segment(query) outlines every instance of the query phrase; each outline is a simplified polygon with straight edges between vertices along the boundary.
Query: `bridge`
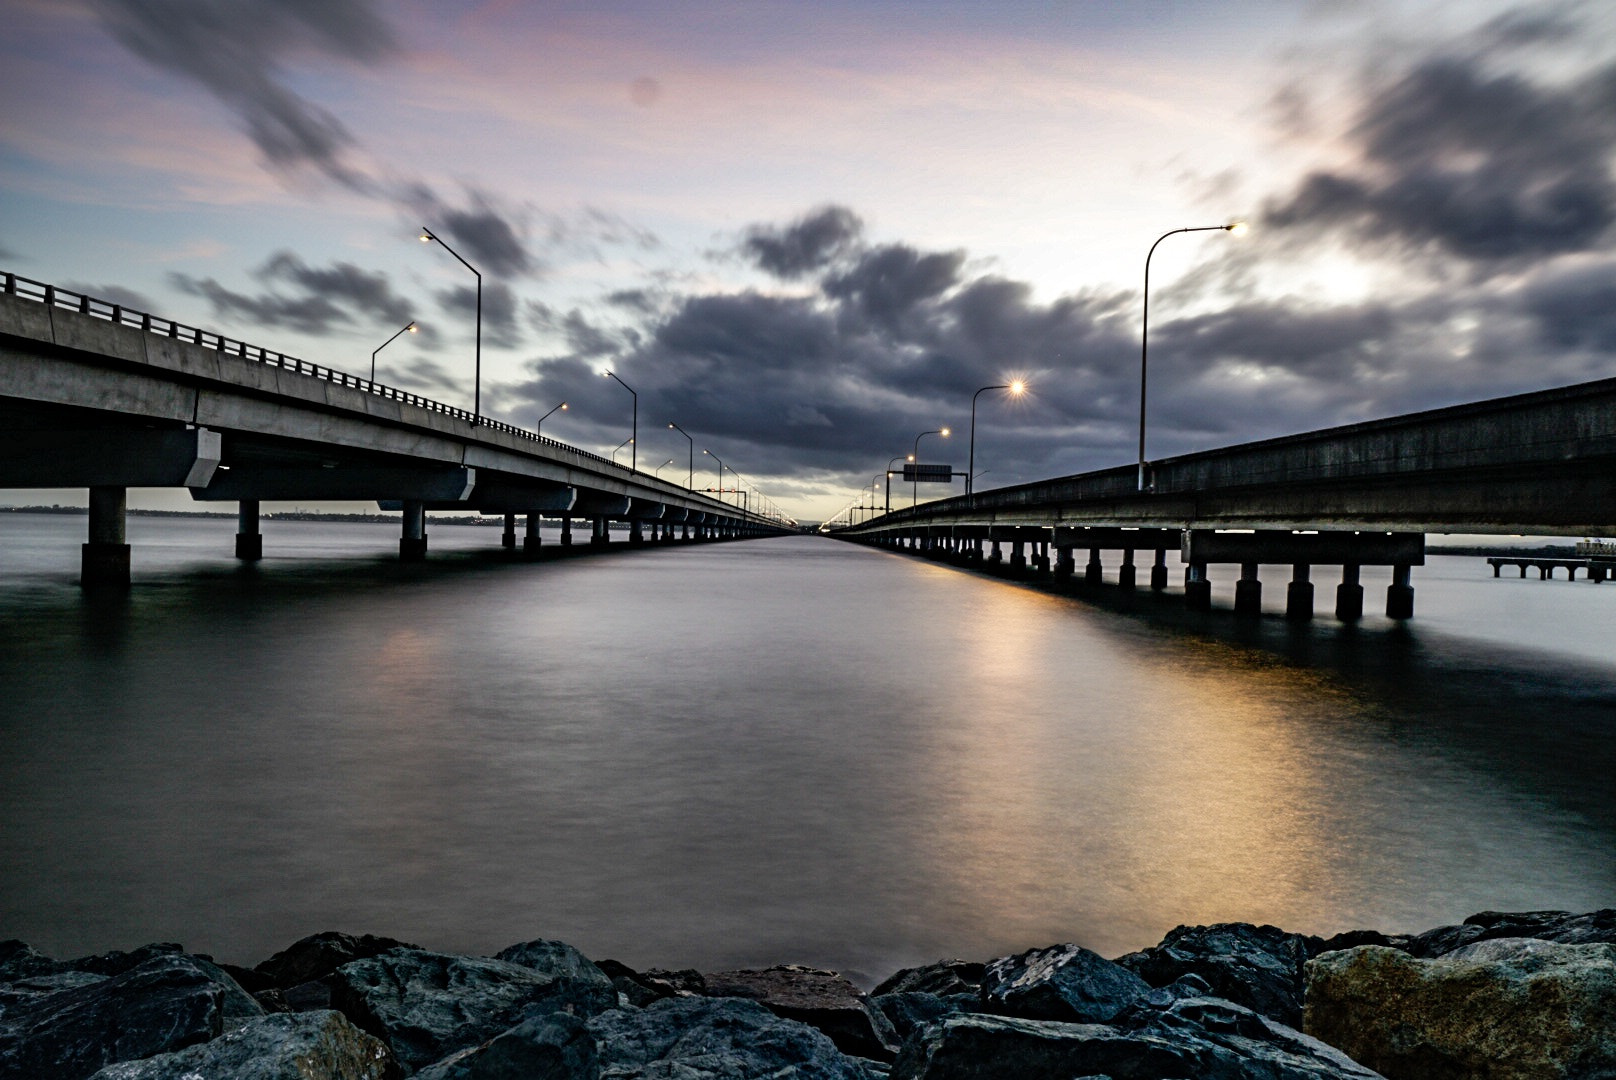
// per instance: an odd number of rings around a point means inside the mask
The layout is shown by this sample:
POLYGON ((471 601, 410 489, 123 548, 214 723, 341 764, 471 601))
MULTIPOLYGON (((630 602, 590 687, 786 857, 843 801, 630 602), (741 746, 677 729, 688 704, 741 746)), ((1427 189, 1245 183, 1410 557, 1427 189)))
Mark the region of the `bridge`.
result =
POLYGON ((859 521, 829 522, 830 535, 1021 575, 1045 575, 1057 581, 1103 582, 1103 551, 1121 552, 1115 584, 1133 590, 1139 574, 1134 552, 1153 552, 1148 587, 1159 592, 1168 586, 1167 551, 1176 550, 1185 569, 1184 598, 1192 609, 1210 608, 1210 565, 1239 565, 1234 610, 1250 616, 1261 612, 1260 565, 1291 565, 1285 614, 1301 621, 1314 615, 1313 565, 1339 565, 1343 575, 1336 592, 1336 617, 1351 621, 1363 616, 1362 566, 1391 566, 1385 613, 1396 620, 1413 615, 1412 567, 1424 563, 1425 533, 1607 536, 1616 531, 1616 380, 1603 380, 1189 454, 1150 463, 1144 491, 1132 465, 934 501, 859 521), (1074 550, 1088 550, 1081 579, 1077 579, 1074 550))
POLYGON ((348 374, 7 272, 0 283, 0 488, 87 488, 90 518, 80 566, 85 586, 128 586, 131 554, 125 530, 128 487, 184 487, 196 501, 238 503, 237 557, 261 558, 260 505, 264 500, 369 500, 401 512, 400 558, 421 560, 427 552, 426 510, 459 510, 505 515, 505 546, 515 548, 515 518, 525 514, 524 554, 538 557, 542 519, 559 519, 562 545, 571 547, 574 520, 589 522, 591 547, 608 545, 612 522, 629 524, 629 543, 722 540, 778 535, 796 526, 782 515, 753 512, 526 430, 348 374))

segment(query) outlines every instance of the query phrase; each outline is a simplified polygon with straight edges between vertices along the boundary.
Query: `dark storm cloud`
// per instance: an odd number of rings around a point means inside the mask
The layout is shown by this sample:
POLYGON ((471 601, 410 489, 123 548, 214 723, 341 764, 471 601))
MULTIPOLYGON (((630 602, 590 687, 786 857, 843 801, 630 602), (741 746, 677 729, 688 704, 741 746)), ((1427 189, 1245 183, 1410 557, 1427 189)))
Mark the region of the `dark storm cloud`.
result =
POLYGON ((284 84, 281 71, 286 61, 307 52, 367 63, 385 58, 398 47, 391 28, 369 0, 93 0, 93 8, 111 35, 125 47, 154 66, 198 83, 235 113, 269 165, 284 172, 308 165, 351 188, 366 189, 369 185, 344 159, 355 140, 336 117, 299 96, 284 84))
POLYGON ((1603 243, 1616 216, 1616 185, 1610 168, 1616 145, 1616 114, 1611 107, 1612 68, 1559 85, 1496 69, 1486 55, 1430 57, 1377 87, 1366 100, 1350 139, 1360 158, 1354 167, 1312 172, 1292 194, 1267 206, 1265 223, 1277 227, 1334 228, 1372 240, 1460 257, 1482 268, 1589 249, 1603 243))
MULTIPOLYGON (((528 245, 526 214, 505 206, 492 194, 475 190, 468 192, 466 204, 458 206, 445 202, 427 185, 416 183, 401 190, 393 196, 398 205, 418 218, 422 226, 441 238, 457 255, 483 275, 511 278, 537 273, 543 267, 528 245)), ((446 253, 445 257, 453 261, 454 255, 446 253)))
MULTIPOLYGON (((522 338, 517 319, 518 306, 514 291, 507 285, 499 282, 491 283, 484 282, 481 291, 481 323, 483 342, 488 345, 511 348, 521 344, 522 338)), ((435 294, 439 305, 449 317, 463 324, 468 335, 475 335, 478 304, 478 292, 475 286, 458 286, 435 294)))
POLYGON ((747 230, 741 245, 742 253, 760 268, 782 279, 796 279, 822 269, 857 244, 862 234, 863 224, 860 218, 846 207, 830 205, 815 210, 784 227, 758 225, 747 230))
POLYGON ((849 270, 828 276, 822 284, 825 295, 843 302, 845 310, 891 330, 898 329, 900 321, 918 305, 938 297, 960 283, 960 271, 965 261, 964 252, 924 253, 905 245, 893 244, 866 251, 849 270))
POLYGON ((323 269, 311 267, 290 251, 277 252, 252 274, 271 289, 255 296, 233 291, 211 278, 197 279, 178 273, 169 278, 181 290, 208 299, 216 317, 258 321, 268 327, 286 327, 320 337, 363 322, 381 325, 402 325, 413 317, 410 303, 393 292, 385 274, 367 271, 344 261, 323 269), (276 286, 291 286, 294 292, 279 291, 276 286))
POLYGON ((1616 261, 1604 261, 1552 269, 1530 283, 1524 291, 1524 306, 1536 323, 1541 340, 1551 346, 1572 349, 1589 349, 1616 355, 1616 261))

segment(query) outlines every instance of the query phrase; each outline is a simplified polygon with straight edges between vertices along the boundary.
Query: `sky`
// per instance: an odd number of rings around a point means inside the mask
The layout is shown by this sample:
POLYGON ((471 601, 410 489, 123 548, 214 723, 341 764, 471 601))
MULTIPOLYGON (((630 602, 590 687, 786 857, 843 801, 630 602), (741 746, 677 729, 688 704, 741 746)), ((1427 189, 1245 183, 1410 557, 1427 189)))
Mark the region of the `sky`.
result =
POLYGON ((1616 6, 1605 3, 1378 0, 782 2, 378 3, 367 0, 0 0, 0 268, 364 376, 376 356, 377 380, 467 408, 473 402, 475 278, 447 249, 418 241, 424 225, 482 274, 482 412, 530 428, 554 408, 542 433, 604 455, 630 437, 632 399, 610 370, 638 395, 638 467, 683 480, 694 449, 697 487, 717 482, 708 449, 787 514, 811 522, 868 501, 890 462, 920 448, 920 460, 966 471, 973 398, 978 491, 1136 461, 1146 256, 1170 230, 1248 222, 1243 236, 1217 229, 1166 236, 1149 258, 1149 458, 1616 375, 1616 6), (976 391, 1019 379, 1031 392, 976 391))

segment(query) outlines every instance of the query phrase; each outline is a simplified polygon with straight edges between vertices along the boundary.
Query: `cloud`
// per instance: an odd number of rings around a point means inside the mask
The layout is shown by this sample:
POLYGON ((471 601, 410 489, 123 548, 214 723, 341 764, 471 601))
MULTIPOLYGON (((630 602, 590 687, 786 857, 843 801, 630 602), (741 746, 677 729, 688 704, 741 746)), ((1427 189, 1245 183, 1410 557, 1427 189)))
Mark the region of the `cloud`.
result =
POLYGON ((268 327, 286 327, 315 336, 326 336, 347 327, 365 323, 400 326, 413 318, 411 303, 393 292, 387 276, 379 272, 369 272, 344 261, 323 269, 311 267, 291 251, 279 251, 252 273, 256 279, 269 285, 269 291, 254 296, 230 290, 212 278, 197 279, 183 274, 170 274, 170 281, 182 291, 208 299, 216 317, 257 321, 268 327), (277 286, 291 286, 291 292, 280 291, 277 286))
POLYGON ((298 95, 284 83, 283 68, 288 61, 308 52, 363 63, 374 63, 396 52, 397 42, 389 25, 369 0, 326 0, 316 3, 269 0, 92 0, 92 7, 111 36, 153 66, 201 85, 234 113, 268 165, 283 172, 309 166, 350 188, 368 191, 370 184, 347 160, 356 140, 335 116, 298 95))
POLYGON ((1371 87, 1347 140, 1357 159, 1347 166, 1313 171, 1289 194, 1269 202, 1264 225, 1299 230, 1331 230, 1359 240, 1463 260, 1481 274, 1564 253, 1591 250, 1606 242, 1616 215, 1616 183, 1611 170, 1616 137, 1616 64, 1561 81, 1500 69, 1500 49, 1540 43, 1550 31, 1548 22, 1518 20, 1497 22, 1489 36, 1492 50, 1430 56, 1371 87))
MULTIPOLYGON (((514 291, 503 282, 483 283, 481 291, 481 327, 484 342, 495 347, 515 348, 523 339, 517 320, 518 303, 514 291)), ((478 307, 478 289, 474 286, 458 286, 435 294, 440 307, 453 318, 463 323, 474 334, 478 307)))
POLYGON ((900 320, 916 306, 939 296, 958 284, 965 257, 963 252, 923 253, 905 245, 893 243, 864 253, 850 270, 826 277, 822 287, 828 296, 843 301, 850 312, 890 330, 898 331, 900 320))
MULTIPOLYGON (((156 314, 154 302, 143 293, 118 285, 93 285, 80 282, 70 281, 63 286, 67 289, 100 300, 121 305, 127 311, 135 311, 150 314, 156 314)), ((0 250, 0 257, 5 256, 4 252, 0 250)))
POLYGON ((758 267, 784 280, 797 279, 823 268, 859 242, 863 227, 862 220, 847 207, 828 205, 815 210, 784 227, 757 225, 747 230, 741 245, 741 252, 758 267))

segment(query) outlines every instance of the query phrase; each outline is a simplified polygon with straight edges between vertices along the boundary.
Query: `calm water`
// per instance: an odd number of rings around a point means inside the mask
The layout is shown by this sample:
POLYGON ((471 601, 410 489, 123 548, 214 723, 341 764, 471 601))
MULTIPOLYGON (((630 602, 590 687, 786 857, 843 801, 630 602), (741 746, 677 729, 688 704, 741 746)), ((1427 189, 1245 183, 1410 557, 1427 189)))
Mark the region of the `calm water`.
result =
MULTIPOLYGON (((428 565, 400 567, 393 527, 266 521, 266 561, 245 572, 229 558, 233 521, 131 518, 136 586, 126 599, 85 598, 75 583, 84 518, 0 514, 0 932, 64 957, 166 939, 247 964, 321 928, 396 935, 432 948, 483 953, 541 935, 638 966, 719 967, 791 960, 837 968, 866 983, 904 965, 1075 940, 1108 955, 1153 943, 1178 922, 1267 921, 1301 932, 1426 929, 1480 910, 1616 906, 1616 585, 1495 579, 1481 559, 1448 557, 1416 571, 1417 619, 1405 629, 1375 617, 1353 630, 1324 617, 1307 630, 1182 615, 1175 605, 1124 613, 900 556, 809 537, 530 564, 501 561, 496 530, 436 526, 428 565)), ((1388 575, 1365 573, 1369 608, 1380 608, 1388 575)), ((1279 610, 1285 572, 1266 574, 1268 601, 1279 610)), ((1223 602, 1232 597, 1233 568, 1213 568, 1223 602)), ((1317 573, 1322 610, 1334 586, 1317 573)))

